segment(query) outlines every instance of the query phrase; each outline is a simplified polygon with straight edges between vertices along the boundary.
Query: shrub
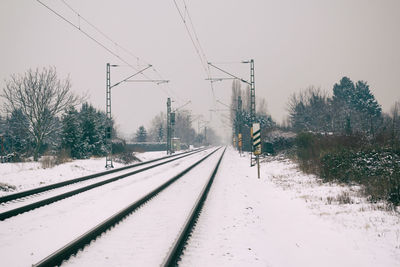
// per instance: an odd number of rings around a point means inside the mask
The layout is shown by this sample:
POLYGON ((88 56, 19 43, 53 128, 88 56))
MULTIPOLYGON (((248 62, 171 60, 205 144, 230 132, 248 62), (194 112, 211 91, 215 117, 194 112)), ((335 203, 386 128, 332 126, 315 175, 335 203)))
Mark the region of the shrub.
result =
POLYGON ((384 200, 399 206, 400 202, 400 151, 396 148, 388 148, 374 147, 367 142, 361 135, 357 136, 332 136, 319 134, 303 133, 298 135, 296 139, 297 154, 297 159, 302 170, 308 173, 313 173, 319 175, 324 181, 336 181, 344 183, 357 183, 362 185, 364 193, 370 201, 374 202, 384 200))
POLYGON ((115 161, 125 164, 129 164, 135 162, 141 162, 141 160, 135 156, 133 152, 127 151, 125 151, 121 153, 116 155, 115 157, 115 161))

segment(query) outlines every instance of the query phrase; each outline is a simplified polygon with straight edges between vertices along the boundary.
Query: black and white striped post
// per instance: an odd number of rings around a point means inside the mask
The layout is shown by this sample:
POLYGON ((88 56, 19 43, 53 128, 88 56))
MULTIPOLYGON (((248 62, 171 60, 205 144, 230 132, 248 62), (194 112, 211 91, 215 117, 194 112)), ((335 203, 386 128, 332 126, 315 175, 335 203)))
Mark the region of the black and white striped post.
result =
POLYGON ((259 160, 259 156, 261 153, 261 133, 260 124, 258 123, 253 123, 253 128, 252 126, 253 132, 253 150, 254 154, 256 157, 258 173, 258 178, 260 178, 260 169, 259 160))

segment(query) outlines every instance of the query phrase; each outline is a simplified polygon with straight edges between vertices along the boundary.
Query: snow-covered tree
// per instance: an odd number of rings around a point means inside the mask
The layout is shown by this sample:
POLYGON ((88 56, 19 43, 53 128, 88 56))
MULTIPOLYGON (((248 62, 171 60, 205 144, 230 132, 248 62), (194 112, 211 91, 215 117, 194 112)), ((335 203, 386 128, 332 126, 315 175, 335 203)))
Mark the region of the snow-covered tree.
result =
POLYGON ((331 102, 333 115, 334 131, 344 133, 361 132, 370 134, 374 134, 374 130, 381 119, 381 108, 374 96, 371 92, 366 82, 362 81, 358 81, 356 85, 347 77, 343 77, 339 83, 334 85, 333 90, 333 95, 331 102))
POLYGON ((70 156, 74 158, 82 158, 81 143, 82 133, 80 128, 79 119, 79 114, 75 107, 70 106, 62 117, 62 121, 61 146, 62 148, 67 150, 70 152, 70 156))
POLYGON ((81 132, 81 152, 84 157, 88 157, 92 155, 98 156, 102 155, 106 152, 105 143, 105 134, 106 116, 103 112, 97 111, 94 107, 87 103, 84 103, 79 114, 79 120, 81 132))
POLYGON ((8 152, 9 153, 15 152, 19 154, 23 154, 30 151, 31 147, 31 137, 28 132, 25 131, 26 127, 29 127, 29 120, 25 116, 21 110, 14 110, 6 120, 5 137, 5 143, 7 144, 8 152), (20 126, 23 125, 23 127, 20 126))

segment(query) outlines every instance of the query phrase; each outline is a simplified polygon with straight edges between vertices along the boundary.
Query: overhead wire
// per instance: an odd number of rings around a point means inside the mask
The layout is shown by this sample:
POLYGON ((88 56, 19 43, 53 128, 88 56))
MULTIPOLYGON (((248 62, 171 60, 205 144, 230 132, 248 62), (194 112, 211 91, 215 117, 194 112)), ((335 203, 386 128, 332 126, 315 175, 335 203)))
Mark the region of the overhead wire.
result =
POLYGON ((137 69, 130 64, 130 63, 114 52, 95 38, 89 34, 85 31, 81 29, 80 25, 76 25, 72 22, 50 7, 41 1, 39 0, 35 0, 38 2, 56 15, 63 20, 81 32, 90 39, 96 43, 108 52, 126 64, 135 70, 138 71, 138 69, 137 69))
POLYGON ((211 79, 211 73, 206 54, 205 54, 200 42, 192 20, 186 3, 185 0, 182 0, 183 2, 184 13, 181 9, 178 4, 176 0, 173 0, 173 1, 178 12, 185 27, 187 33, 190 39, 202 66, 205 72, 207 77, 210 81, 210 85, 212 93, 214 107, 215 105, 216 97, 215 95, 213 83, 211 79), (187 22, 186 17, 188 18, 190 24, 190 28, 187 22))
POLYGON ((116 42, 110 37, 102 31, 96 26, 89 21, 78 12, 69 4, 64 0, 61 0, 67 7, 81 19, 84 21, 99 33, 104 37, 111 42, 116 46, 120 48, 126 53, 133 57, 138 61, 141 61, 147 65, 151 65, 151 64, 140 58, 127 49, 116 42))
POLYGON ((206 54, 205 54, 199 39, 195 28, 192 20, 185 0, 182 0, 185 8, 185 12, 187 15, 192 29, 196 40, 198 44, 200 51, 205 59, 207 78, 210 79, 210 85, 212 90, 214 102, 215 102, 216 99, 214 89, 213 82, 211 78, 211 72, 210 68, 206 54))
POLYGON ((206 63, 205 62, 206 67, 208 65, 207 63, 208 61, 201 44, 198 37, 197 33, 190 15, 189 11, 187 7, 186 2, 185 0, 182 0, 184 5, 185 11, 185 15, 186 13, 190 23, 190 25, 192 29, 193 33, 198 45, 199 50, 201 53, 206 63))
MULTIPOLYGON (((139 70, 140 66, 139 62, 141 62, 148 66, 151 66, 153 72, 157 74, 162 80, 166 80, 161 76, 160 72, 155 69, 153 65, 140 58, 130 51, 113 40, 113 39, 84 17, 69 4, 65 0, 61 0, 62 3, 75 14, 78 18, 78 25, 77 25, 69 20, 54 9, 40 0, 36 0, 36 1, 73 27, 83 33, 87 37, 97 44, 109 53, 134 70, 139 72, 144 77, 149 80, 154 80, 144 73, 139 70), (119 53, 115 52, 100 41, 84 30, 81 26, 81 20, 86 23, 111 43, 122 50, 127 54, 134 58, 138 63, 138 67, 133 66, 129 61, 122 57, 119 53)), ((166 88, 161 86, 162 90, 168 97, 172 95, 171 92, 173 90, 168 91, 166 88)), ((154 82, 158 85, 160 84, 154 82)))
POLYGON ((184 24, 186 30, 196 52, 200 60, 201 64, 205 71, 207 70, 206 66, 204 62, 204 60, 199 50, 187 24, 184 16, 180 9, 178 4, 177 4, 176 0, 173 0, 176 8, 184 24))

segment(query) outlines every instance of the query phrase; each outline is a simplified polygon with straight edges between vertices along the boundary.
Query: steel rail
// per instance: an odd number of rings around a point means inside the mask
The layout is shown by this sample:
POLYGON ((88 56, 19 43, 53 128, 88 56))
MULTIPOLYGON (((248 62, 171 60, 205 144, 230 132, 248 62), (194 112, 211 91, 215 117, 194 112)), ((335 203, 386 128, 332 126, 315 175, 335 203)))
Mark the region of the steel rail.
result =
POLYGON ((116 213, 104 221, 100 223, 88 231, 56 251, 32 266, 36 267, 55 266, 60 265, 64 261, 102 234, 129 215, 138 208, 155 196, 172 184, 191 170, 206 159, 216 152, 219 148, 218 148, 213 151, 184 170, 156 188, 138 200, 129 205, 120 211, 116 213))
POLYGON ((51 197, 32 203, 13 209, 0 213, 0 222, 11 217, 16 216, 23 213, 55 202, 72 196, 92 189, 115 181, 119 180, 138 173, 160 166, 174 161, 191 155, 195 153, 199 153, 200 151, 195 152, 179 156, 160 163, 149 166, 127 173, 111 178, 95 183, 76 189, 51 197))
POLYGON ((176 266, 182 254, 184 248, 197 220, 208 194, 213 182, 225 152, 227 148, 225 148, 207 182, 203 188, 183 226, 179 234, 168 253, 165 258, 161 266, 176 266))
POLYGON ((102 176, 113 173, 139 166, 155 162, 161 160, 177 156, 194 152, 199 152, 205 149, 195 149, 197 150, 188 151, 151 160, 143 162, 114 169, 93 174, 65 181, 44 186, 35 188, 28 190, 0 197, 0 203, 2 203, 32 195, 36 194, 61 187, 75 183, 84 181, 102 176))

